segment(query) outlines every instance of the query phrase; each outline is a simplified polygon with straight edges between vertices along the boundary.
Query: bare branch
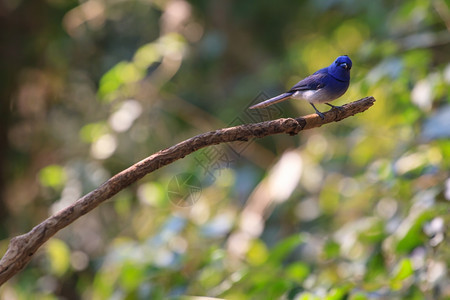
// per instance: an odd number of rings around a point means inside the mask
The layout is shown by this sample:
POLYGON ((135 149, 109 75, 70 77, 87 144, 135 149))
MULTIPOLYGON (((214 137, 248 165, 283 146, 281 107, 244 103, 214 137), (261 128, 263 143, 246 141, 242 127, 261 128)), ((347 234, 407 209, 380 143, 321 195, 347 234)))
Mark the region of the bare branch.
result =
POLYGON ((247 141, 253 138, 260 138, 271 135, 282 133, 294 135, 303 130, 319 127, 325 124, 338 121, 366 110, 373 105, 376 100, 372 97, 367 97, 345 105, 342 110, 333 109, 325 113, 324 121, 316 114, 295 118, 282 118, 274 120, 220 129, 195 136, 166 149, 160 151, 146 158, 114 176, 99 187, 81 198, 68 207, 51 216, 35 227, 28 233, 12 238, 5 254, 0 261, 0 286, 25 267, 39 248, 56 233, 119 192, 148 174, 202 148, 217 144, 238 141, 247 141))

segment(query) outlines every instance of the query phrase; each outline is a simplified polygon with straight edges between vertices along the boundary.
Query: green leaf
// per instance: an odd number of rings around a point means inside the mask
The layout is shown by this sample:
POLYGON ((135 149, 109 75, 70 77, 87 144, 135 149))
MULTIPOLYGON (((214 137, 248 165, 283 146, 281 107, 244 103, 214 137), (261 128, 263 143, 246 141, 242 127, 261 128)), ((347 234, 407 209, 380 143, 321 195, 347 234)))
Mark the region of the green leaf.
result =
POLYGON ((369 228, 359 233, 359 238, 362 242, 369 243, 373 243, 381 241, 385 236, 384 229, 384 224, 381 220, 377 220, 373 222, 369 228))
POLYGON ((249 249, 247 254, 247 258, 248 262, 252 265, 260 265, 267 261, 268 255, 268 251, 266 245, 260 240, 254 240, 251 245, 249 249))
POLYGON ((431 211, 425 211, 413 221, 411 226, 407 233, 406 233, 404 237, 399 240, 396 247, 396 251, 399 253, 408 253, 418 246, 425 243, 425 239, 426 239, 425 235, 422 231, 423 224, 433 218, 435 214, 431 211))
POLYGON ((84 125, 81 129, 79 134, 82 141, 88 143, 92 143, 96 141, 99 138, 107 133, 108 133, 108 128, 106 124, 106 122, 95 122, 97 123, 92 123, 84 125))
POLYGON ((38 177, 41 184, 43 186, 55 188, 59 188, 59 187, 63 186, 66 181, 66 173, 63 167, 59 165, 54 164, 52 165, 46 166, 46 167, 40 170, 38 177))
POLYGON ((54 238, 48 242, 46 250, 47 250, 47 255, 50 263, 51 273, 59 277, 63 275, 70 267, 70 250, 64 241, 54 238))
POLYGON ((368 282, 373 283, 378 277, 382 277, 384 278, 386 274, 385 261, 385 257, 384 259, 383 253, 380 245, 380 248, 376 249, 369 259, 367 263, 366 262, 367 270, 364 277, 365 282, 368 282))
POLYGON ((164 207, 168 205, 168 201, 166 188, 161 184, 157 182, 146 182, 148 183, 141 184, 138 189, 138 197, 141 202, 150 205, 154 207, 160 207, 158 208, 164 207))
POLYGON ((301 234, 297 234, 290 237, 286 238, 275 246, 275 247, 270 250, 269 259, 268 257, 268 262, 278 265, 285 259, 287 255, 303 242, 304 238, 301 234))
POLYGON ((322 255, 324 256, 324 259, 330 259, 335 258, 339 255, 340 251, 340 245, 334 241, 332 240, 328 240, 324 246, 322 255))
POLYGON ((307 292, 300 294, 298 298, 296 299, 301 300, 320 300, 320 297, 317 296, 311 293, 307 292))
POLYGON ((349 292, 352 287, 351 285, 347 285, 343 286, 334 288, 330 291, 325 299, 328 300, 338 300, 345 299, 347 296, 349 292))
POLYGON ((203 268, 199 277, 199 281, 203 287, 208 288, 212 288, 220 284, 220 283, 223 279, 224 273, 223 275, 223 271, 221 268, 214 265, 209 265, 204 268, 203 268))
POLYGON ((104 74, 100 81, 98 93, 100 98, 104 100, 112 100, 114 97, 107 97, 111 94, 113 94, 127 84, 136 82, 142 79, 145 75, 145 69, 139 68, 136 64, 128 62, 122 61, 117 64, 110 70, 104 74))
POLYGON ((143 280, 145 274, 143 266, 128 262, 126 262, 122 267, 120 274, 119 282, 124 289, 129 292, 134 291, 140 284, 143 280))
POLYGON ((125 62, 121 62, 115 65, 115 66, 102 76, 99 86, 99 95, 102 99, 103 98, 107 95, 119 89, 123 83, 123 82, 121 74, 123 68, 124 69, 127 63, 125 62))
POLYGON ((407 278, 413 274, 414 272, 413 266, 411 260, 407 258, 405 258, 401 260, 398 265, 395 274, 392 279, 394 281, 401 281, 407 278))
POLYGON ((137 51, 134 56, 133 60, 138 67, 142 69, 148 68, 150 65, 160 60, 161 56, 159 52, 155 43, 148 43, 148 44, 141 46, 137 51))
POLYGON ((358 293, 355 293, 351 295, 350 294, 349 300, 365 300, 369 299, 367 295, 365 293, 361 292, 356 292, 358 293))
POLYGON ((286 277, 299 283, 302 283, 305 278, 310 274, 310 269, 308 265, 302 262, 297 262, 290 265, 286 268, 286 277))
POLYGON ((288 281, 281 278, 277 280, 273 280, 266 288, 266 290, 264 294, 269 299, 278 299, 291 288, 292 284, 288 281))

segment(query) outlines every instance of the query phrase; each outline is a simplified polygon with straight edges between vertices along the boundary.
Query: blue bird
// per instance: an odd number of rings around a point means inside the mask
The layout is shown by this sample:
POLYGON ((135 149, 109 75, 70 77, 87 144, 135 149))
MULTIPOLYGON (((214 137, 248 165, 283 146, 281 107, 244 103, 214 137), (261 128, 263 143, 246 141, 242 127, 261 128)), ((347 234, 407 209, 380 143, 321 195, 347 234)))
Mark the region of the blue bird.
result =
POLYGON ((311 105, 319 116, 324 120, 324 114, 319 111, 315 106, 314 103, 324 103, 334 108, 340 108, 339 106, 335 106, 327 103, 342 96, 348 89, 350 81, 350 71, 352 67, 352 62, 348 56, 344 55, 345 56, 340 56, 329 66, 320 70, 300 81, 288 91, 275 97, 269 99, 250 107, 250 109, 263 108, 268 106, 291 98, 307 100, 311 105))

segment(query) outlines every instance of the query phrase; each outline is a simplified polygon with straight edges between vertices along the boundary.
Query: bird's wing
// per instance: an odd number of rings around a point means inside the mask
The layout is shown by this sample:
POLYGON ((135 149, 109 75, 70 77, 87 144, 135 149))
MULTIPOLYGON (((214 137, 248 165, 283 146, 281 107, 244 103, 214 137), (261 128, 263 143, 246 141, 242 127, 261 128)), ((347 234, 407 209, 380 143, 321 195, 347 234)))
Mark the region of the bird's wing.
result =
POLYGON ((328 73, 325 69, 321 69, 310 76, 300 81, 289 90, 289 92, 301 91, 310 90, 317 90, 323 88, 326 84, 326 77, 330 75, 328 73))
POLYGON ((327 69, 328 68, 324 68, 319 70, 310 76, 300 81, 295 85, 288 91, 282 94, 269 99, 257 104, 250 107, 250 109, 263 108, 276 103, 289 99, 294 94, 298 91, 318 90, 326 86, 326 80, 329 75, 327 69))

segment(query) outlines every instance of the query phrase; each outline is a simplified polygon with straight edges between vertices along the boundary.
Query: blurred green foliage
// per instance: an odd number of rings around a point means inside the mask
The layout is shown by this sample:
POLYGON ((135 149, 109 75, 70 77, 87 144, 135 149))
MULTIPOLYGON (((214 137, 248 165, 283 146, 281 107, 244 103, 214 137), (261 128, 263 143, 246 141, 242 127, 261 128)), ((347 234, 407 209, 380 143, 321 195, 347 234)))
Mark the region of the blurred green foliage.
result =
POLYGON ((0 288, 0 299, 192 299, 199 296, 233 299, 448 299, 450 295, 448 231, 450 222, 450 4, 447 0, 381 1, 188 1, 184 0, 54 1, 4 1, 1 19, 9 34, 2 37, 3 83, 0 136, 6 141, 0 153, 1 183, 0 249, 4 252, 11 237, 29 231, 33 226, 101 184, 112 175, 155 152, 197 134, 229 125, 313 113, 310 106, 299 100, 279 104, 270 112, 249 112, 246 108, 258 98, 276 95, 319 68, 329 65, 339 55, 347 54, 354 60, 350 90, 335 104, 340 104, 371 95, 378 100, 366 113, 294 136, 280 136, 204 149, 151 174, 56 235, 37 254, 28 267, 0 288))

